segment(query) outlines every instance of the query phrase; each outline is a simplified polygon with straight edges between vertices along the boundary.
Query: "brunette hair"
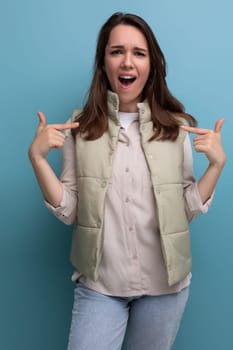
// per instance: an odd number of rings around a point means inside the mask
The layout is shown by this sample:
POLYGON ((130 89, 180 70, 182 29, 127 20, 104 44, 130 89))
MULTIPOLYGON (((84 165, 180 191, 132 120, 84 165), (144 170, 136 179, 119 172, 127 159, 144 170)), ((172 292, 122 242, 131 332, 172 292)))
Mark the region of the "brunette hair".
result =
POLYGON ((179 133, 179 128, 183 118, 192 126, 196 126, 196 121, 192 116, 185 113, 183 104, 175 98, 170 92, 167 86, 166 79, 166 63, 164 55, 149 25, 140 17, 133 14, 117 12, 112 15, 105 23, 102 27, 98 36, 94 67, 94 72, 88 95, 87 101, 81 113, 78 117, 79 127, 71 132, 75 135, 77 133, 84 134, 87 140, 94 140, 102 136, 108 127, 107 92, 109 88, 109 83, 104 68, 105 49, 109 39, 110 33, 114 27, 120 24, 128 25, 138 28, 147 40, 150 58, 150 73, 142 93, 142 100, 147 99, 151 112, 151 116, 154 126, 154 135, 152 139, 168 140, 172 141, 176 139, 179 133))

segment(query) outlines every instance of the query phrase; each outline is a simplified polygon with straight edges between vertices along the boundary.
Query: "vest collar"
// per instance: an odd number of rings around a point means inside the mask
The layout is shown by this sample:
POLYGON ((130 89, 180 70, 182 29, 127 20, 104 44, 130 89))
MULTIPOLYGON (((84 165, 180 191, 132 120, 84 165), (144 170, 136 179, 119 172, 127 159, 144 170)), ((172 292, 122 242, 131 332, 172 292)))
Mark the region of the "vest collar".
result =
POLYGON ((109 118, 110 118, 119 126, 120 126, 120 122, 118 114, 119 108, 119 99, 117 94, 113 92, 108 90, 107 95, 107 102, 108 112, 109 118))
MULTIPOLYGON (((118 125, 120 125, 120 122, 118 114, 119 110, 119 98, 117 94, 109 90, 108 89, 107 96, 108 116, 118 125)), ((149 105, 146 99, 144 101, 137 104, 139 115, 139 120, 140 124, 144 124, 150 122, 151 122, 151 113, 149 105)))

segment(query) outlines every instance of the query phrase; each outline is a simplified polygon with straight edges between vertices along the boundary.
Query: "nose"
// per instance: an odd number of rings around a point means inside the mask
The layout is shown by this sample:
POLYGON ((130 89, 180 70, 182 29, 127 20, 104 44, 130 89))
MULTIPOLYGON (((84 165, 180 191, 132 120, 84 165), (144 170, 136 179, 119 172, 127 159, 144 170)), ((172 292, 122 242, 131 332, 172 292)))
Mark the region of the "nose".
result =
POLYGON ((123 55, 121 64, 121 68, 125 69, 129 69, 133 68, 133 62, 132 55, 129 53, 125 53, 125 55, 123 55))

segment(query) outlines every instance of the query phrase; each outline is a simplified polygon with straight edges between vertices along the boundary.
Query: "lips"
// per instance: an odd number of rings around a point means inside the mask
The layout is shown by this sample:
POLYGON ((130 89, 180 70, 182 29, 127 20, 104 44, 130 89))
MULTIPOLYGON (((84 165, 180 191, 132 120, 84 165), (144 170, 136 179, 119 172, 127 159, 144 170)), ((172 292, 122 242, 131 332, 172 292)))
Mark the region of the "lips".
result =
POLYGON ((120 82, 123 86, 127 87, 133 83, 136 79, 136 77, 135 76, 121 75, 123 76, 119 76, 119 80, 120 82))

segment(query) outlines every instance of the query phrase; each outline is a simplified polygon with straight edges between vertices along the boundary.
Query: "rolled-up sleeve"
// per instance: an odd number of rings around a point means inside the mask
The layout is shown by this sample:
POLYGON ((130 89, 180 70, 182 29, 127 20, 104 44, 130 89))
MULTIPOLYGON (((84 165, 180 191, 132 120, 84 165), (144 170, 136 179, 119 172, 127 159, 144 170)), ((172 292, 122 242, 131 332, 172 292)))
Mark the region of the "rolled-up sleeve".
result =
MULTIPOLYGON (((64 145, 62 149, 62 166, 60 178, 61 184, 62 182, 63 194, 62 199, 60 205, 56 208, 46 201, 45 202, 46 207, 61 221, 68 225, 74 223, 76 216, 77 210, 78 194, 76 176, 75 148, 75 143, 72 135, 69 129, 64 132, 66 137, 64 145)), ((70 123, 70 120, 66 121, 70 123)))
POLYGON ((189 222, 193 220, 198 214, 207 212, 211 204, 214 194, 214 192, 207 201, 203 205, 198 189, 197 182, 194 177, 193 170, 193 164, 192 149, 190 139, 188 133, 184 142, 184 189, 185 209, 187 217, 189 222))

